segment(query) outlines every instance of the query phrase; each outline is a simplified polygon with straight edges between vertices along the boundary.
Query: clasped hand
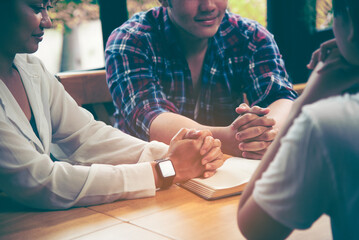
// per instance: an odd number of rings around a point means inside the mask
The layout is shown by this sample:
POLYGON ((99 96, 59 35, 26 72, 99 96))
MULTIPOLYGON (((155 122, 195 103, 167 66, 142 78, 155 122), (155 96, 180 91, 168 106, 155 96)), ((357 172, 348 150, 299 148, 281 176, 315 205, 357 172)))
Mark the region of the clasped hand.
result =
POLYGON ((309 69, 313 69, 313 71, 302 94, 298 99, 297 104, 303 105, 311 103, 327 97, 338 95, 352 86, 359 83, 359 71, 358 67, 347 62, 341 54, 337 46, 336 40, 332 39, 322 44, 320 48, 313 53, 311 61, 307 66, 309 69))
POLYGON ((211 176, 215 173, 216 169, 223 165, 224 161, 223 154, 221 150, 221 141, 213 138, 212 133, 208 130, 199 131, 182 128, 171 140, 167 156, 166 157, 170 158, 174 166, 176 172, 176 176, 174 180, 175 183, 182 182, 195 177, 204 177, 206 178, 211 176))
POLYGON ((275 123, 274 119, 267 116, 270 110, 269 108, 262 108, 257 106, 251 107, 244 103, 235 109, 239 116, 230 126, 235 133, 235 141, 237 145, 238 150, 236 151, 243 157, 253 159, 261 159, 261 158, 277 134, 277 129, 274 128, 275 123))

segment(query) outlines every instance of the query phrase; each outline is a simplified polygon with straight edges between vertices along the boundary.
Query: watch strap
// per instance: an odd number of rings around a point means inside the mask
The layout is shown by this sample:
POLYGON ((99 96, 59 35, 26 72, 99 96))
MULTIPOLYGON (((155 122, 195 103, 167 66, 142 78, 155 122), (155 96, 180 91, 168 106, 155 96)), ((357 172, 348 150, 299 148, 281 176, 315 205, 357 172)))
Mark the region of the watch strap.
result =
MULTIPOLYGON (((172 163, 170 159, 162 159, 158 160, 155 160, 156 164, 155 167, 159 177, 161 178, 162 184, 161 189, 168 189, 173 183, 173 182, 175 175, 167 177, 164 176, 162 170, 159 165, 160 162, 169 161, 170 161, 172 165, 172 163)), ((173 165, 172 166, 173 168, 173 165)))

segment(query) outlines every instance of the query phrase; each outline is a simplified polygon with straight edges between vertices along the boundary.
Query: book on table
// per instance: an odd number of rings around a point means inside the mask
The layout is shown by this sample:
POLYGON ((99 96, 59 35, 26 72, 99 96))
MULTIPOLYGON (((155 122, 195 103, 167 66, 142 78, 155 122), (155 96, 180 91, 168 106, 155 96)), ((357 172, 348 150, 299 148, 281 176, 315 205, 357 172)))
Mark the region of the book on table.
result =
POLYGON ((245 186, 258 166, 260 162, 259 160, 253 160, 242 158, 236 157, 232 157, 227 159, 221 167, 217 169, 216 173, 212 177, 204 179, 205 178, 196 178, 192 179, 180 184, 180 186, 208 200, 212 200, 235 195, 240 194, 244 190, 245 186))

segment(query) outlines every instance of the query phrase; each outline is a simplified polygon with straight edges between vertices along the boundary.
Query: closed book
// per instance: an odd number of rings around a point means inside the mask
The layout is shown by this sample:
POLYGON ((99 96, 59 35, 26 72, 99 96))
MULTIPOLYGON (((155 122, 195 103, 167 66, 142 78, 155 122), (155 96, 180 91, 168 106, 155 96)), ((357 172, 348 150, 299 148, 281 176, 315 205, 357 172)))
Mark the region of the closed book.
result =
POLYGON ((236 157, 232 157, 227 159, 221 167, 217 169, 216 173, 212 177, 208 178, 196 178, 192 179, 180 184, 180 186, 208 200, 212 200, 235 195, 239 194, 243 191, 245 186, 258 166, 260 162, 259 160, 253 160, 242 158, 236 157))

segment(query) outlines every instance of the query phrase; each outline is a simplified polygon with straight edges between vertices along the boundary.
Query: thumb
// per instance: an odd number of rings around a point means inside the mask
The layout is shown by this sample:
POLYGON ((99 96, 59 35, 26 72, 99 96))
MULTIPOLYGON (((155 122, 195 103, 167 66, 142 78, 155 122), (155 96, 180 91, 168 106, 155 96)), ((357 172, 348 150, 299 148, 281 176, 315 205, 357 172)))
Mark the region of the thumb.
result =
POLYGON ((182 138, 185 139, 197 139, 200 135, 201 134, 199 130, 191 129, 189 129, 186 133, 184 137, 182 138))
POLYGON ((178 141, 184 139, 185 136, 189 130, 185 128, 181 128, 178 132, 171 140, 171 142, 174 141, 178 141))
POLYGON ((237 114, 241 114, 246 112, 251 108, 245 103, 240 104, 236 109, 235 108, 237 114))

